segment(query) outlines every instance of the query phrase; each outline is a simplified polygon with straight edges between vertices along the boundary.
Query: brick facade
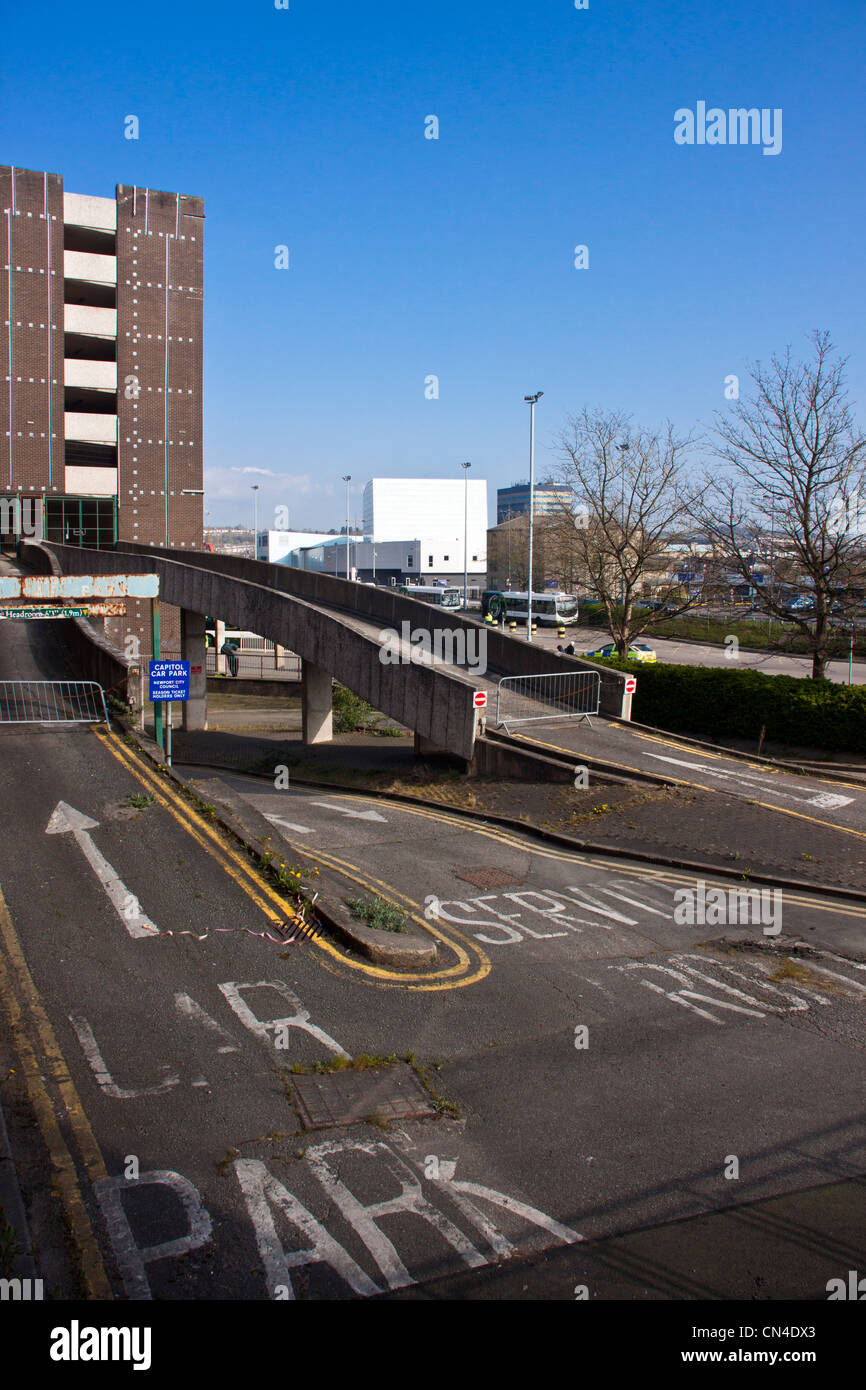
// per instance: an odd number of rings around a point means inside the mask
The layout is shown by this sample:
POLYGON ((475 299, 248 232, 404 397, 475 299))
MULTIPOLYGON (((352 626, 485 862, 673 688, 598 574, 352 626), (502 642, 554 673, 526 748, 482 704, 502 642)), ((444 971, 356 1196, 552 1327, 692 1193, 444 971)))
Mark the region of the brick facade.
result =
POLYGON ((2 275, 0 279, 0 382, 3 388, 0 411, 0 496, 43 496, 64 491, 63 366, 64 353, 63 250, 63 184, 61 176, 0 166, 0 211, 2 215, 2 275))
MULTIPOLYGON (((64 224, 64 188, 61 176, 0 165, 0 211, 3 215, 3 272, 0 278, 0 385, 0 497, 91 496, 66 487, 66 463, 113 465, 114 448, 65 442, 64 405, 71 399, 64 372, 65 347, 64 240, 73 250, 96 249, 101 257, 114 253, 116 265, 116 340, 78 333, 72 357, 97 360, 117 363, 116 407, 103 390, 96 405, 71 404, 72 411, 98 412, 117 410, 117 538, 162 547, 201 549, 203 541, 202 359, 204 206, 201 198, 123 185, 115 187, 116 232, 98 231, 99 245, 92 249, 80 243, 82 223, 64 224)), ((129 634, 139 639, 143 654, 150 648, 149 604, 129 602, 126 619, 106 620, 105 633, 122 648, 129 634)), ((69 280, 75 304, 111 305, 112 288, 104 284, 90 293, 89 280, 69 280)), ((178 614, 163 611, 163 644, 171 650, 179 644, 178 614)))

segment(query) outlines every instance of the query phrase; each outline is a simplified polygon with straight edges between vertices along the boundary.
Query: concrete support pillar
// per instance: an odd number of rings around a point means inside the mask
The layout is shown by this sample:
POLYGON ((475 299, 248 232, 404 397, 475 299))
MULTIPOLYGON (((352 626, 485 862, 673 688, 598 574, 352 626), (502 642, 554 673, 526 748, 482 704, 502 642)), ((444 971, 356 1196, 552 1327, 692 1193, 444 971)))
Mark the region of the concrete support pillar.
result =
POLYGON ((222 675, 226 675, 226 660, 225 655, 221 654, 225 639, 225 623, 219 620, 215 620, 215 648, 216 654, 215 665, 216 673, 222 675))
POLYGON ((414 752, 415 756, 448 756, 447 750, 415 731, 414 736, 414 752))
POLYGON ((183 703, 182 729, 186 731, 207 729, 207 684, 205 630, 205 615, 181 609, 181 660, 190 662, 190 698, 183 703))
POLYGON ((305 745, 331 741, 333 734, 332 696, 332 677, 330 672, 308 661, 302 661, 302 738, 305 745))

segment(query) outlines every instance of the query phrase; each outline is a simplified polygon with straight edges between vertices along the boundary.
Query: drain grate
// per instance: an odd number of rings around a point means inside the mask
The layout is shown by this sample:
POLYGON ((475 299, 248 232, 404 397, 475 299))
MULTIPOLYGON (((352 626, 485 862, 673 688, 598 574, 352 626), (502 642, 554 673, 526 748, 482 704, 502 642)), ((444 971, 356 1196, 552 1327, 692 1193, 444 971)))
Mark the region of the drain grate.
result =
POLYGON ((475 869, 457 868, 453 870, 456 877, 473 885, 480 888, 494 888, 518 885, 524 881, 525 875, 519 876, 510 871, 494 867, 480 867, 475 869))
POLYGON ((291 1079, 305 1129, 314 1129, 357 1124, 372 1116, 378 1121, 397 1121, 436 1114, 431 1099, 407 1064, 403 1063, 379 1070, 343 1071, 327 1074, 292 1075, 291 1079))

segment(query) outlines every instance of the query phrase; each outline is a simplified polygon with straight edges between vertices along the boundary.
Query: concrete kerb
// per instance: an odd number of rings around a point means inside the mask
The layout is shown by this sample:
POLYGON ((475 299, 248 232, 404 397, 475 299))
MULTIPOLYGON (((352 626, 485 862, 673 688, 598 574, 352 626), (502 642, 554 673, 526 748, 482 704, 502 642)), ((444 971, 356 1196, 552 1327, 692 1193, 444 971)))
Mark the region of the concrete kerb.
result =
MULTIPOLYGON (((317 790, 326 788, 360 797, 423 807, 482 824, 489 823, 574 852, 627 860, 693 872, 701 876, 724 878, 743 884, 754 884, 866 903, 866 892, 842 887, 820 885, 808 880, 752 873, 747 878, 740 870, 703 861, 677 858, 629 847, 623 848, 586 840, 581 840, 496 813, 453 807, 428 799, 403 793, 366 789, 329 780, 318 782, 292 776, 292 784, 317 790)), ((243 775, 271 782, 270 775, 248 772, 243 775)))
MULTIPOLYGON (((356 921, 342 903, 339 884, 331 882, 332 874, 328 873, 316 888, 307 882, 302 883, 301 895, 325 929, 372 962, 398 969, 422 969, 434 966, 438 960, 438 949, 435 942, 421 937, 414 933, 394 934, 393 939, 381 940, 382 934, 356 921)), ((218 797, 214 820, 239 841, 251 856, 264 868, 266 863, 264 846, 273 829, 269 822, 250 806, 239 807, 229 788, 220 783, 225 800, 218 797)), ((192 778, 186 778, 167 766, 159 748, 122 720, 118 720, 125 733, 141 752, 166 776, 185 791, 192 791, 199 801, 203 799, 192 778)))

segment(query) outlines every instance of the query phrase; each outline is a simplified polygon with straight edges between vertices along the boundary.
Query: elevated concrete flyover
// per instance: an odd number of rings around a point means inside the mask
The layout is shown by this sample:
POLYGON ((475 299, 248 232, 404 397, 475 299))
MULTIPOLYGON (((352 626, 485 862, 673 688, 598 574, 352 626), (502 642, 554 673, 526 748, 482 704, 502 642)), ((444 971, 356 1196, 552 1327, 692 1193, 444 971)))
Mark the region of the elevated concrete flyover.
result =
MULTIPOLYGON (((460 613, 434 607, 392 591, 324 575, 237 557, 119 543, 116 551, 96 551, 34 541, 22 545, 21 559, 32 568, 70 573, 158 573, 162 600, 182 610, 182 656, 204 667, 203 618, 206 613, 256 633, 296 652, 303 661, 304 742, 322 741, 331 737, 331 676, 401 724, 415 731, 417 751, 445 750, 471 762, 474 754, 478 715, 473 702, 474 689, 485 689, 492 708, 498 678, 580 670, 600 671, 602 714, 629 719, 631 702, 622 673, 549 652, 484 625, 460 613), (416 660, 406 635, 420 631, 451 638, 447 655, 425 661, 416 660), (397 659, 383 660, 383 643, 387 641, 397 659)), ((202 718, 186 727, 204 727, 204 681, 198 694, 202 718)))
POLYGON ((414 664, 384 665, 380 660, 380 644, 375 637, 358 631, 338 613, 320 608, 300 597, 268 585, 270 567, 249 562, 251 577, 231 575, 193 561, 222 558, 129 545, 115 551, 98 551, 46 543, 22 542, 21 563, 43 573, 49 568, 68 574, 111 573, 157 573, 160 583, 160 600, 182 610, 183 657, 204 669, 204 615, 217 615, 295 651, 302 659, 305 743, 321 741, 331 737, 331 677, 427 741, 470 762, 474 752, 476 717, 471 683, 451 669, 414 664), (190 622, 189 615, 199 615, 200 623, 190 622))
MULTIPOLYGON (((600 713, 609 717, 628 720, 631 716, 632 697, 626 690, 626 677, 621 673, 579 658, 553 654, 521 637, 513 637, 460 612, 436 607, 408 597, 393 589, 368 585, 324 574, 232 556, 163 549, 159 553, 185 563, 260 584, 323 609, 348 616, 355 630, 377 635, 378 642, 386 629, 400 634, 406 621, 412 628, 468 634, 484 631, 486 648, 486 678, 475 681, 478 686, 494 684, 499 677, 537 675, 555 672, 598 671, 601 679, 600 713)), ((154 553, 153 549, 119 542, 118 553, 154 553)), ((463 665, 466 675, 472 677, 472 669, 463 665)))

